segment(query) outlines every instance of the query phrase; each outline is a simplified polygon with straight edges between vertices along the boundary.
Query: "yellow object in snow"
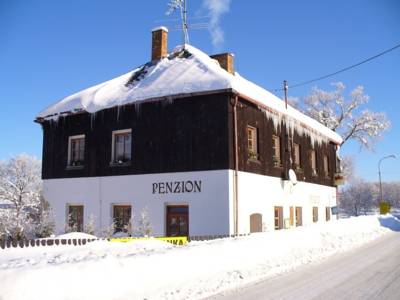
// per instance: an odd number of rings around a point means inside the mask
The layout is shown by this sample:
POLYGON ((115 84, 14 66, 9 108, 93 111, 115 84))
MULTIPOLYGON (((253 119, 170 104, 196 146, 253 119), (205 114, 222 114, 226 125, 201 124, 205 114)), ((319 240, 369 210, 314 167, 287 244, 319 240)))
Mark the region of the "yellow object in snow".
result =
POLYGON ((389 203, 387 202, 380 202, 380 214, 386 214, 390 212, 391 207, 389 203))
POLYGON ((150 237, 129 237, 115 238, 111 238, 110 241, 113 242, 130 242, 140 240, 150 240, 154 239, 155 240, 159 240, 163 241, 176 245, 184 245, 188 243, 187 237, 185 236, 181 237, 154 237, 156 238, 150 237))

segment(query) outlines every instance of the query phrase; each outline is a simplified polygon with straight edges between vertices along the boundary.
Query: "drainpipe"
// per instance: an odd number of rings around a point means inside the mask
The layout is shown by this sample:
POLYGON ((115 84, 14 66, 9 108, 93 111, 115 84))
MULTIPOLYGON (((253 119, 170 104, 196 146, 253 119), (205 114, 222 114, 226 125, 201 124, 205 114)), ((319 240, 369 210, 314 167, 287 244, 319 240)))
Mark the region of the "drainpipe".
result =
POLYGON ((232 98, 231 99, 231 103, 233 107, 233 125, 234 133, 233 131, 234 143, 234 172, 233 195, 234 198, 233 201, 234 225, 234 234, 237 235, 238 233, 238 170, 239 166, 238 161, 239 160, 238 156, 238 139, 237 116, 237 112, 238 96, 236 95, 232 98))

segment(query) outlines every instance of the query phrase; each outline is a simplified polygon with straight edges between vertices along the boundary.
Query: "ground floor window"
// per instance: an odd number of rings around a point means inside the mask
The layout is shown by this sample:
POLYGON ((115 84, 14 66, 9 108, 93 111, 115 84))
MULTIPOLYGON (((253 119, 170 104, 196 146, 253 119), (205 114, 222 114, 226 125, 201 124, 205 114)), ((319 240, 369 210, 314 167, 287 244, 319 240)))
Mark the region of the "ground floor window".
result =
POLYGON ((167 206, 166 211, 166 236, 189 236, 189 213, 187 205, 181 205, 179 206, 167 206))
POLYGON ((313 207, 313 222, 318 222, 318 207, 313 207))
POLYGON ((295 219, 294 212, 294 207, 290 207, 290 226, 294 226, 294 217, 295 219))
POLYGON ((262 232, 262 215, 258 213, 253 213, 255 214, 250 215, 250 233, 258 232, 262 232))
POLYGON ((296 226, 302 226, 302 207, 296 207, 296 226))
POLYGON ((69 205, 68 208, 68 231, 77 232, 82 232, 83 230, 84 207, 83 205, 69 205))
POLYGON ((331 217, 330 211, 330 207, 326 207, 326 221, 329 221, 331 217))
POLYGON ((278 230, 283 228, 283 207, 279 206, 275 206, 277 207, 274 207, 274 226, 275 230, 278 230))
POLYGON ((114 205, 113 208, 113 212, 114 232, 117 233, 117 232, 130 233, 131 231, 131 213, 132 209, 130 205, 114 205))

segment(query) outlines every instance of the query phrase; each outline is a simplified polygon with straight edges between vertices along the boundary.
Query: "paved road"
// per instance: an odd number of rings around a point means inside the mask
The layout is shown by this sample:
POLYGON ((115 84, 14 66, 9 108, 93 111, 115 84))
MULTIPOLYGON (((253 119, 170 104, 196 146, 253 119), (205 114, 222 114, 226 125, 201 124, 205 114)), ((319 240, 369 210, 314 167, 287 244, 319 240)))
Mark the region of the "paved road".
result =
POLYGON ((234 291, 230 291, 212 298, 214 299, 280 299, 294 299, 298 300, 313 299, 352 299, 387 299, 400 300, 400 232, 392 232, 387 235, 362 247, 343 254, 337 255, 318 264, 301 267, 295 271, 234 291))

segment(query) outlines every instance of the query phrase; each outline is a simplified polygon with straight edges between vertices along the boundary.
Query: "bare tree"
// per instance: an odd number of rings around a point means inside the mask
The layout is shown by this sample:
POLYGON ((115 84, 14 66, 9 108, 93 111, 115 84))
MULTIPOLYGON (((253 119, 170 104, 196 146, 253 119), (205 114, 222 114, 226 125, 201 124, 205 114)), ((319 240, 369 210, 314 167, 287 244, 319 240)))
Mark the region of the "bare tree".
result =
POLYGON ((381 137, 382 133, 390 127, 390 123, 387 119, 384 113, 378 113, 365 109, 361 111, 361 107, 369 102, 369 96, 364 93, 364 88, 360 85, 350 92, 348 100, 344 95, 345 86, 342 82, 334 83, 335 91, 325 91, 318 88, 313 88, 310 94, 303 99, 302 103, 298 105, 306 114, 315 119, 332 130, 338 133, 343 139, 342 145, 351 140, 358 142, 362 148, 371 149, 378 138, 381 137))

